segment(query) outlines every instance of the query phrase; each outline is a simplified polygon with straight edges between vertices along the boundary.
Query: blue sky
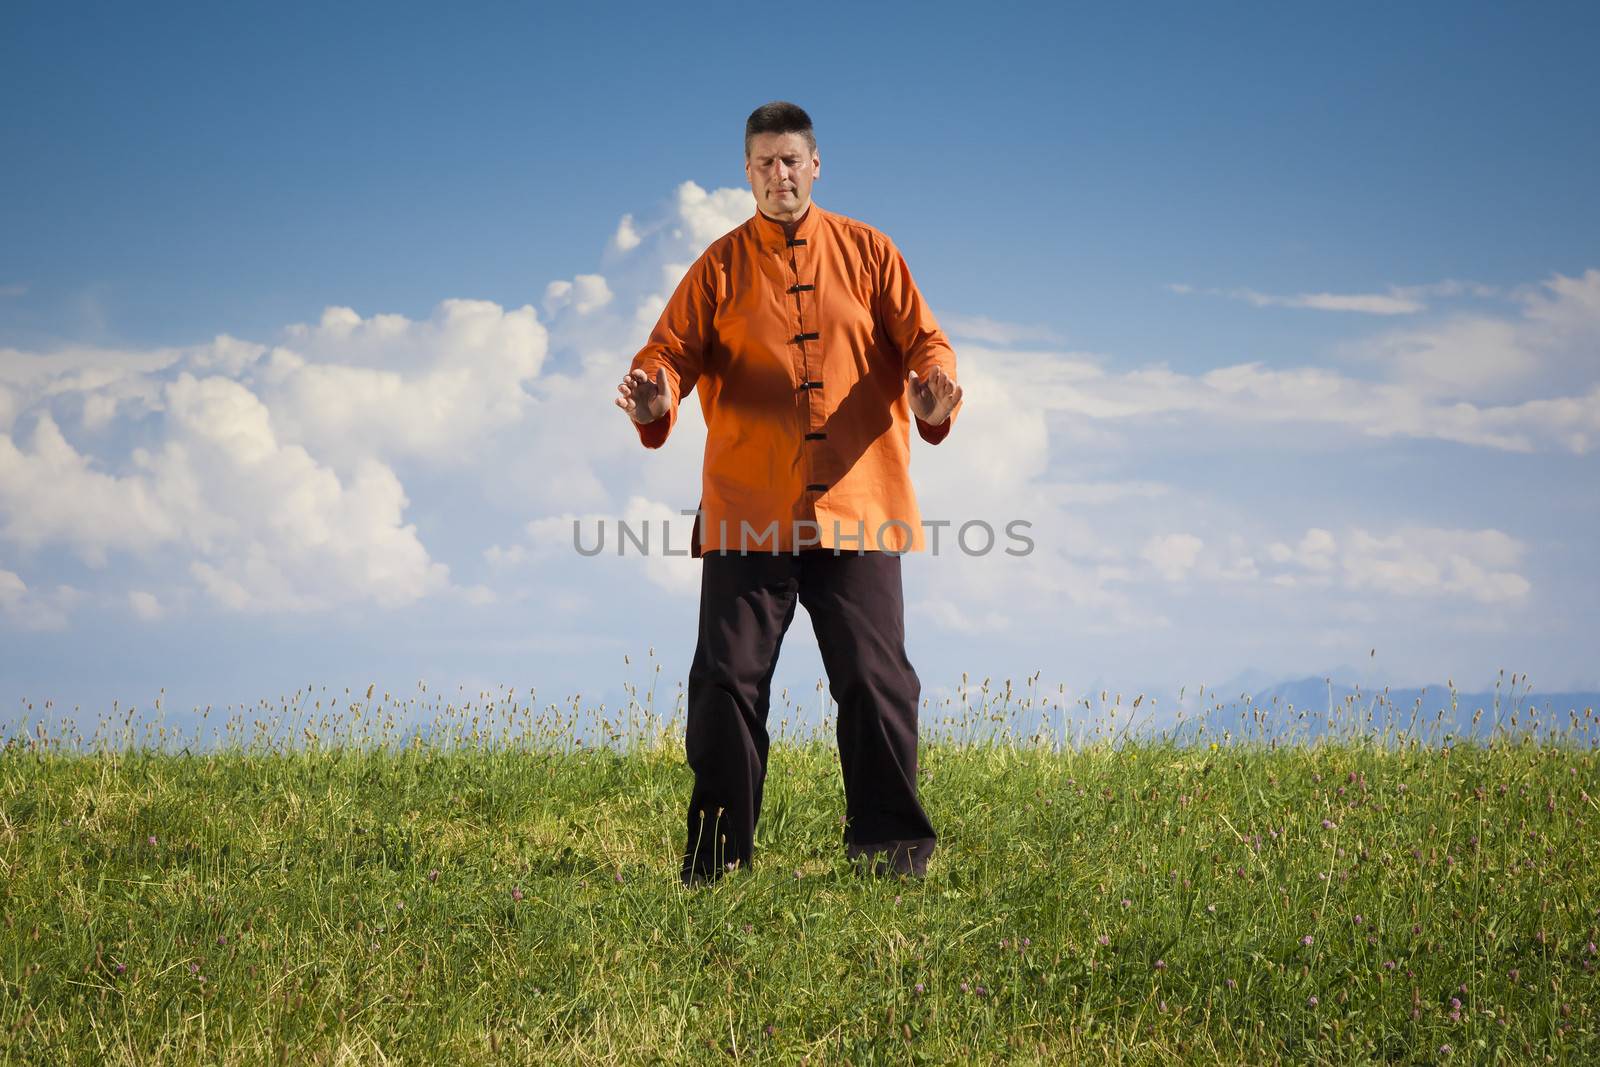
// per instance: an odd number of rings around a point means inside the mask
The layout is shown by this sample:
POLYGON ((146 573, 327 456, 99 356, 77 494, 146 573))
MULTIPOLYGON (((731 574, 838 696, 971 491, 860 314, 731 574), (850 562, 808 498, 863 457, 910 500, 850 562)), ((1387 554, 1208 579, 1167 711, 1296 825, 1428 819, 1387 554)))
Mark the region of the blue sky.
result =
MULTIPOLYGON (((1373 682, 1487 684, 1499 668, 1529 672, 1537 690, 1597 686, 1596 452, 1600 445, 1600 218, 1593 193, 1600 91, 1588 54, 1600 20, 1591 5, 1001 7, 860 6, 555 9, 532 5, 265 7, 8 4, 0 23, 0 698, 101 706, 255 703, 304 686, 414 688, 612 694, 649 647, 676 680, 693 654, 696 575, 684 560, 580 558, 569 548, 573 518, 667 516, 696 502, 702 430, 688 420, 662 453, 645 452, 609 398, 667 291, 701 248, 754 210, 740 168, 743 117, 766 99, 793 99, 813 115, 823 164, 814 200, 891 234, 956 345, 967 402, 955 433, 936 449, 915 442, 913 470, 925 516, 1033 521, 1033 555, 906 557, 909 646, 929 697, 950 692, 962 672, 1093 688, 1214 684, 1249 671, 1292 677, 1347 664, 1373 682)), ((810 690, 823 672, 803 610, 785 643, 777 684, 810 690)))

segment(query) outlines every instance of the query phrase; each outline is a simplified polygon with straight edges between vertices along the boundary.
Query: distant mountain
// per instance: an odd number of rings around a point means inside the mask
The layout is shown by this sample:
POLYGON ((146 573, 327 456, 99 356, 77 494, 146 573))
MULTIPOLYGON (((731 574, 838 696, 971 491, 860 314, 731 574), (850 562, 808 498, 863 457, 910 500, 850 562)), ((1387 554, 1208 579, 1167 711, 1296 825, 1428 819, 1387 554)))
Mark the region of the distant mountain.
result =
MULTIPOLYGON (((1536 726, 1543 733, 1552 727, 1570 734, 1575 718, 1581 738, 1588 710, 1600 708, 1600 691, 1541 693, 1520 683, 1514 692, 1509 683, 1496 690, 1452 693, 1448 683, 1415 688, 1384 688, 1343 681, 1335 673, 1258 685, 1262 672, 1247 672, 1214 689, 1208 688, 1200 701, 1188 693, 1180 703, 1186 720, 1204 719, 1210 732, 1255 733, 1265 737, 1303 736, 1312 737, 1345 733, 1401 733, 1436 740, 1445 737, 1488 739, 1496 727, 1520 733, 1536 726)), ((1600 743, 1599 727, 1589 739, 1600 743)))

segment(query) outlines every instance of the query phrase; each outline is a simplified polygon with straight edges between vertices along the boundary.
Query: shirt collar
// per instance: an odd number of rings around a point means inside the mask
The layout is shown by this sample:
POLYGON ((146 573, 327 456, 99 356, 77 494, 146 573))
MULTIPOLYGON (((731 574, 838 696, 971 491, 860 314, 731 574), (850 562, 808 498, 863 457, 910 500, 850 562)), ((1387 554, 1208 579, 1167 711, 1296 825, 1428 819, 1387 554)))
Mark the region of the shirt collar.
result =
MULTIPOLYGON (((753 227, 762 247, 768 250, 785 251, 788 245, 783 223, 767 216, 758 209, 752 221, 753 227)), ((797 240, 809 240, 816 232, 819 226, 822 210, 813 200, 798 223, 793 236, 797 240)))

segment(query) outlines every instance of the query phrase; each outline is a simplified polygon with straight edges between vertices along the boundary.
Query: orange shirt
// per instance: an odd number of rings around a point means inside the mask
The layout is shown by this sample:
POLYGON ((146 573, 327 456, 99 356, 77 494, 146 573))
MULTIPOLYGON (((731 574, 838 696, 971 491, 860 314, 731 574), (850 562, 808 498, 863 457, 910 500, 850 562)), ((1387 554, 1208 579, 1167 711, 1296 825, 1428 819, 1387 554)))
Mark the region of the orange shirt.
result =
POLYGON ((955 380, 955 353, 924 302, 898 249, 887 236, 865 223, 823 210, 813 201, 789 239, 781 224, 758 211, 749 221, 712 243, 687 271, 631 365, 653 378, 662 365, 672 391, 669 415, 636 427, 644 447, 660 448, 676 423, 679 399, 696 387, 707 429, 702 494, 690 548, 694 557, 711 550, 788 553, 799 546, 898 552, 925 550, 924 533, 909 473, 910 423, 914 418, 921 438, 936 445, 949 433, 960 405, 937 427, 912 416, 906 394, 909 369, 925 380, 936 365, 955 380))

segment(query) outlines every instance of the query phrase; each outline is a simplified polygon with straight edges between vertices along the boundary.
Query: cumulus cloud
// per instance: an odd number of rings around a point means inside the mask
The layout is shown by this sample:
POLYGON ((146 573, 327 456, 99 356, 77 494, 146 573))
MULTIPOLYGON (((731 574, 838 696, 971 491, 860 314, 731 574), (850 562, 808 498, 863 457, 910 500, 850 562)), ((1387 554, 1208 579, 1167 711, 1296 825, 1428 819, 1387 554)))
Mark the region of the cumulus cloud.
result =
POLYGON ((502 566, 518 565, 526 559, 597 559, 604 563, 622 559, 630 567, 639 567, 650 582, 677 594, 697 594, 699 587, 700 562, 689 555, 693 520, 692 509, 675 508, 668 504, 635 494, 629 497, 619 512, 564 513, 537 518, 526 524, 527 542, 508 547, 492 546, 491 557, 502 566))
MULTIPOLYGON (((94 459, 77 451, 67 440, 52 416, 42 412, 33 425, 31 449, 20 450, 9 433, 0 438, 0 536, 28 550, 57 543, 72 548, 90 567, 104 567, 111 549, 142 553, 179 538, 181 527, 162 488, 142 478, 120 477, 96 468, 94 459)), ((190 487, 177 486, 171 490, 184 494, 190 487)))
POLYGON ((142 590, 130 590, 128 594, 129 606, 136 616, 145 621, 158 621, 166 615, 166 611, 160 600, 152 593, 142 590))
POLYGON ((751 218, 755 209, 754 195, 746 188, 721 188, 707 192, 691 180, 679 184, 676 195, 677 223, 673 228, 675 238, 686 241, 698 253, 714 240, 751 218))
MULTIPOLYGON (((1519 602, 1531 592, 1531 583, 1520 571, 1526 551, 1525 544, 1497 529, 1463 530, 1404 524, 1384 534, 1356 526, 1341 533, 1313 526, 1292 541, 1256 540, 1235 532, 1213 543, 1190 532, 1149 536, 1140 547, 1139 558, 1147 567, 1149 576, 1164 583, 1208 583, 1411 598, 1464 598, 1484 603, 1519 602)), ((1119 565, 1106 565, 1101 576, 1106 581, 1134 581, 1142 575, 1119 565)), ((1332 611, 1340 601, 1328 601, 1325 606, 1332 611)))
POLYGON ((569 307, 578 314, 585 315, 608 304, 614 297, 603 275, 596 274, 579 274, 572 281, 562 280, 551 282, 546 289, 544 304, 547 314, 552 316, 569 307))
POLYGON ((1181 294, 1218 295, 1247 302, 1259 307, 1269 306, 1355 312, 1382 315, 1410 314, 1421 310, 1426 306, 1416 299, 1389 294, 1357 294, 1305 293, 1290 295, 1273 295, 1246 288, 1221 289, 1211 288, 1198 288, 1187 284, 1175 283, 1168 286, 1169 290, 1181 294))
POLYGON ((1103 368, 1103 360, 1086 353, 1005 350, 967 344, 960 349, 963 382, 969 365, 1013 383, 1026 394, 1023 412, 1053 414, 1110 425, 1182 417, 1215 425, 1274 424, 1289 426, 1323 425, 1364 436, 1429 438, 1506 451, 1564 450, 1582 456, 1600 443, 1600 384, 1576 395, 1530 399, 1513 403, 1477 403, 1441 394, 1435 383, 1362 379, 1323 367, 1272 367, 1261 361, 1228 365, 1197 374, 1175 372, 1162 363, 1117 373, 1103 368))
POLYGON ((1060 334, 1046 327, 1005 322, 981 315, 961 315, 951 314, 938 317, 941 328, 953 339, 968 339, 991 344, 1008 345, 1023 343, 1048 343, 1060 340, 1060 334))
POLYGON ((1529 593, 1532 583, 1514 570, 1523 555, 1525 545, 1501 531, 1404 528, 1385 538, 1357 528, 1341 560, 1348 584, 1355 589, 1369 588, 1405 596, 1448 594, 1462 595, 1486 604, 1519 600, 1529 593))
POLYGON ((634 225, 633 216, 629 214, 623 214, 612 240, 612 248, 618 252, 627 252, 637 247, 641 242, 641 238, 634 225))
POLYGON ((246 379, 256 386, 285 439, 303 445, 337 464, 351 464, 361 457, 417 460, 440 467, 479 462, 485 441, 521 420, 532 402, 523 386, 538 376, 548 350, 548 334, 531 305, 509 311, 490 301, 453 299, 440 302, 430 319, 419 322, 391 313, 364 318, 349 308, 329 307, 316 325, 295 324, 285 331, 288 340, 254 365, 246 379))
MULTIPOLYGON (((180 572, 217 605, 239 611, 312 611, 355 600, 393 607, 451 589, 446 565, 433 559, 403 513, 410 504, 395 464, 442 470, 467 466, 489 479, 494 448, 513 449, 523 416, 540 403, 530 388, 548 354, 548 334, 531 305, 508 310, 488 301, 450 299, 423 321, 331 305, 316 323, 288 325, 276 345, 219 336, 206 344, 131 352, 73 345, 49 354, 0 349, 0 535, 28 551, 56 545, 72 549, 89 567, 105 567, 112 552, 182 560, 180 572)), ((485 603, 483 590, 456 590, 469 603, 485 603)), ((581 299, 594 299, 599 290, 586 282, 581 299)))
POLYGON ((185 374, 168 389, 175 432, 162 452, 141 462, 160 484, 204 484, 195 548, 221 544, 225 550, 191 562, 190 573, 220 604, 240 611, 319 610, 349 599, 369 599, 385 607, 408 603, 448 586, 448 567, 430 560, 412 525, 402 525, 402 512, 408 501, 393 470, 371 458, 359 460, 345 480, 298 445, 282 444, 274 433, 267 407, 239 383, 220 378, 197 379, 185 374))
POLYGON ((1428 327, 1388 333, 1364 342, 1365 357, 1381 364, 1393 377, 1410 385, 1420 394, 1458 396, 1503 395, 1504 388, 1529 376, 1540 363, 1536 352, 1526 344, 1517 323, 1501 319, 1476 316, 1455 318, 1428 327))
POLYGON ((1346 294, 1323 292, 1277 295, 1246 288, 1206 288, 1177 282, 1166 287, 1171 291, 1180 294, 1214 295, 1243 301, 1258 307, 1280 307, 1351 312, 1384 316, 1413 314, 1426 310, 1428 298, 1468 295, 1487 297, 1498 295, 1498 288, 1477 283, 1455 280, 1446 280, 1441 282, 1409 286, 1389 286, 1385 293, 1354 293, 1346 294))
POLYGON ((1498 529, 1464 530, 1404 526, 1383 537, 1358 527, 1339 538, 1326 529, 1310 528, 1294 547, 1278 541, 1267 546, 1268 557, 1286 568, 1273 579, 1279 585, 1337 586, 1354 591, 1369 591, 1402 597, 1459 596, 1485 603, 1519 601, 1531 591, 1531 582, 1517 571, 1527 546, 1498 529))
POLYGON ((1146 541, 1140 553, 1141 558, 1150 564, 1165 579, 1170 582, 1182 581, 1195 564, 1204 545, 1201 539, 1191 534, 1180 533, 1154 536, 1146 541))
POLYGON ((973 611, 958 605, 947 599, 935 597, 920 602, 912 606, 912 611, 944 629, 965 634, 974 634, 1004 631, 1010 626, 1010 621, 1006 615, 997 610, 973 611))
POLYGON ((321 609, 348 599, 370 599, 386 606, 409 602, 447 585, 447 568, 430 560, 412 527, 400 523, 406 498, 392 470, 366 458, 344 479, 301 447, 280 441, 266 406, 240 382, 217 376, 199 378, 185 372, 162 388, 166 436, 157 449, 135 448, 126 474, 100 470, 95 458, 76 450, 47 411, 35 420, 31 448, 20 450, 9 435, 0 436, 0 535, 26 549, 63 544, 92 567, 105 567, 112 551, 146 555, 169 546, 189 555, 188 573, 221 606, 242 611, 321 609))
MULTIPOLYGON (((1334 354, 1351 363, 1376 366, 1384 376, 1420 398, 1468 402, 1498 401, 1514 411, 1516 402, 1562 399, 1549 393, 1562 390, 1587 402, 1600 378, 1600 364, 1594 357, 1600 345, 1600 270, 1590 269, 1573 278, 1557 273, 1537 284, 1517 287, 1508 294, 1516 309, 1508 314, 1456 313, 1418 326, 1384 332, 1336 345, 1334 354)), ((1576 428, 1568 426, 1556 431, 1557 440, 1571 436, 1576 428)))
POLYGON ((88 598, 86 592, 66 584, 60 584, 46 592, 32 591, 18 574, 0 567, 0 618, 8 624, 22 629, 40 631, 62 630, 68 626, 73 609, 88 598))
POLYGON ((1336 545, 1333 535, 1325 529, 1311 527, 1294 547, 1278 542, 1271 543, 1267 549, 1269 557, 1275 562, 1284 563, 1292 562, 1305 569, 1316 572, 1328 572, 1333 567, 1336 545))

